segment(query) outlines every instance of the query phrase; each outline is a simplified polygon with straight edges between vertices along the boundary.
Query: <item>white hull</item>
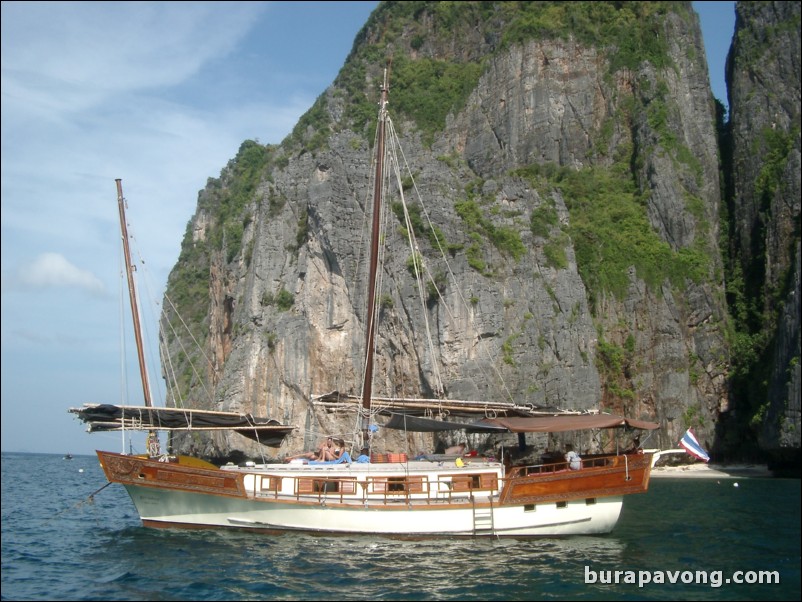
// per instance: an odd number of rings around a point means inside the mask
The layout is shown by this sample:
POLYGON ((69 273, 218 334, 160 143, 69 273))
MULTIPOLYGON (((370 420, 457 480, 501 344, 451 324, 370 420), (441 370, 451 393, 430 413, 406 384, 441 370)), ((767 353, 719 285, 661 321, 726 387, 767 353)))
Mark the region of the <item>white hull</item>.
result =
POLYGON ((458 509, 451 505, 441 507, 399 503, 399 509, 379 509, 367 507, 363 504, 343 505, 315 501, 306 503, 223 498, 188 492, 158 490, 130 485, 127 489, 144 523, 153 527, 190 526, 221 527, 283 531, 296 530, 336 534, 341 533, 404 536, 483 536, 553 536, 609 533, 617 523, 622 506, 622 496, 600 499, 589 505, 585 500, 574 500, 561 507, 556 503, 539 504, 528 510, 526 506, 475 507, 469 503, 458 509))

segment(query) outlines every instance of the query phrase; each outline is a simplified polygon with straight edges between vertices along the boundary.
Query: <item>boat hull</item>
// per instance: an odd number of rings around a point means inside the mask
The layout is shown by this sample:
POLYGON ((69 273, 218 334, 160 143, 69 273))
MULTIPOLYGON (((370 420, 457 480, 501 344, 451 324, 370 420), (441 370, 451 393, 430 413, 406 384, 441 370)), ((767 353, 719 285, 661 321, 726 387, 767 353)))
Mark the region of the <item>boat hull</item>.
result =
POLYGON ((124 485, 145 526, 157 528, 229 528, 268 532, 306 531, 335 534, 362 534, 417 537, 460 536, 525 537, 600 534, 611 532, 619 518, 624 495, 646 490, 651 459, 643 458, 644 470, 636 469, 628 459, 622 472, 615 461, 582 471, 515 471, 505 479, 503 466, 494 462, 460 467, 418 462, 378 465, 302 466, 272 465, 222 468, 165 462, 141 457, 97 452, 109 480, 124 485))
POLYGON ((127 490, 145 526, 157 528, 233 528, 268 532, 301 531, 336 534, 361 534, 422 537, 431 536, 550 536, 609 533, 617 523, 622 505, 622 497, 609 497, 590 505, 578 500, 559 507, 555 504, 546 504, 527 509, 524 505, 489 508, 485 506, 485 510, 492 513, 493 528, 478 527, 476 512, 483 509, 467 504, 463 507, 437 507, 401 504, 400 508, 368 508, 357 505, 343 505, 320 502, 305 504, 277 501, 261 502, 217 497, 187 492, 158 490, 128 485, 127 490))

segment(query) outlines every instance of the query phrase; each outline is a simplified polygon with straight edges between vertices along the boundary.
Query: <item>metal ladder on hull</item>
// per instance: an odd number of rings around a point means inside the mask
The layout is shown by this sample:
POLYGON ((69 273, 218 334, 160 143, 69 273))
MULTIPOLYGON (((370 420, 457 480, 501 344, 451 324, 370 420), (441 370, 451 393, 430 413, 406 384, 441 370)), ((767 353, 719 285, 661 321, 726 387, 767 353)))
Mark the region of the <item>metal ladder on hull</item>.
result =
POLYGON ((475 498, 472 498, 473 506, 473 535, 492 534, 494 531, 494 517, 492 503, 490 499, 491 505, 490 507, 477 508, 475 498))

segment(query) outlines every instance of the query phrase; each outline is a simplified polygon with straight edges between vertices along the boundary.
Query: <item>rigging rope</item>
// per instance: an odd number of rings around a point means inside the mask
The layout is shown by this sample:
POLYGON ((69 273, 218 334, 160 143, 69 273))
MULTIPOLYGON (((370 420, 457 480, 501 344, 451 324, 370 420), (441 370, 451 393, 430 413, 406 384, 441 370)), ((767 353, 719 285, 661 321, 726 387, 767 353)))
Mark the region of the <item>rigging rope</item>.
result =
MULTIPOLYGON (((207 355, 189 327, 181 315, 169 296, 165 294, 165 299, 179 321, 184 331, 188 334, 210 369, 213 367, 213 363, 207 355)), ((190 366, 194 375, 206 394, 209 402, 213 403, 213 397, 206 385, 205 381, 198 372, 193 362, 190 361, 190 366)), ((184 345, 182 336, 180 337, 173 324, 169 319, 164 321, 170 329, 188 360, 191 356, 184 345)), ((166 316, 164 308, 161 313, 166 316)), ((178 389, 176 384, 176 390, 178 389)))
POLYGON ((77 509, 88 503, 93 505, 94 501, 94 496, 99 493, 104 489, 112 484, 111 480, 94 492, 89 495, 86 499, 80 501, 68 508, 67 508, 61 512, 55 514, 55 515, 48 519, 47 524, 59 518, 69 510, 77 509))
POLYGON ((399 195, 403 208, 408 240, 413 259, 412 264, 414 269, 416 282, 425 326, 427 344, 429 349, 432 370, 436 384, 434 388, 438 397, 443 397, 444 387, 439 367, 439 363, 432 335, 429 314, 426 308, 426 293, 421 272, 425 270, 435 291, 440 294, 437 286, 426 266, 416 238, 409 211, 404 194, 401 173, 401 167, 399 163, 397 153, 399 146, 399 141, 391 120, 388 117, 388 130, 389 134, 388 149, 390 154, 391 164, 398 186, 399 195))
MULTIPOLYGON (((412 190, 414 190, 416 197, 429 228, 432 232, 436 231, 414 178, 411 169, 401 146, 399 137, 388 115, 388 146, 392 146, 396 153, 395 157, 398 168, 403 164, 403 170, 410 178, 412 190), (400 155, 401 161, 397 161, 400 155)), ((498 382, 505 395, 512 404, 514 399, 501 373, 496 364, 496 358, 492 357, 486 345, 478 347, 485 355, 488 365, 492 367, 498 382)), ((436 284, 435 280, 424 261, 423 268, 433 286, 444 310, 450 319, 456 324, 457 319, 436 284)), ((458 282, 456 277, 447 258, 446 251, 442 246, 439 235, 433 237, 440 254, 441 258, 452 282, 458 282)), ((470 307, 460 288, 455 286, 454 290, 464 308, 470 307)), ((482 373, 485 382, 491 382, 485 364, 477 363, 478 370, 482 373)), ((470 374, 468 378, 474 379, 470 374)), ((430 344, 433 344, 430 336, 430 344)), ((399 186, 400 191, 404 188, 399 186)), ((405 215, 407 210, 405 204, 405 215)), ((407 227, 410 232, 411 227, 407 227)), ((403 193, 401 195, 403 201, 403 193)))

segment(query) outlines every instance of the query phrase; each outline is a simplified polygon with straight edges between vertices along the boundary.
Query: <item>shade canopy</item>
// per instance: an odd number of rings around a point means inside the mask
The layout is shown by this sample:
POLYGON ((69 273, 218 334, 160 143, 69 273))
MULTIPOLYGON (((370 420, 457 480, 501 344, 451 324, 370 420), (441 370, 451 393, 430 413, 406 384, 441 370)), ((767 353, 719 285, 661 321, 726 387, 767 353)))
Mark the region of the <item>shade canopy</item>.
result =
POLYGON ((543 433, 608 428, 631 428, 645 430, 654 430, 659 428, 659 424, 647 421, 637 420, 609 414, 569 414, 544 416, 487 418, 469 423, 462 423, 430 419, 401 414, 393 414, 384 427, 415 432, 435 432, 461 430, 477 433, 508 432, 516 433, 539 432, 543 433))
POLYGON ((205 431, 226 430, 235 432, 264 445, 275 447, 280 445, 286 436, 294 430, 293 426, 283 425, 272 419, 256 417, 248 414, 177 408, 131 406, 104 404, 85 404, 80 408, 70 408, 69 412, 74 414, 89 426, 89 432, 132 430, 148 431, 152 430, 175 431, 205 431))
POLYGON ((512 417, 485 419, 474 424, 478 427, 489 426, 504 428, 510 432, 516 433, 537 432, 561 432, 579 430, 610 428, 622 428, 626 427, 644 430, 654 430, 659 428, 659 424, 647 421, 637 420, 609 414, 585 414, 581 415, 570 415, 527 417, 512 417))
POLYGON ((506 428, 502 426, 487 425, 477 426, 477 422, 466 423, 438 420, 405 414, 393 413, 390 419, 384 426, 387 428, 412 432, 438 432, 470 429, 475 432, 505 432, 506 428))

